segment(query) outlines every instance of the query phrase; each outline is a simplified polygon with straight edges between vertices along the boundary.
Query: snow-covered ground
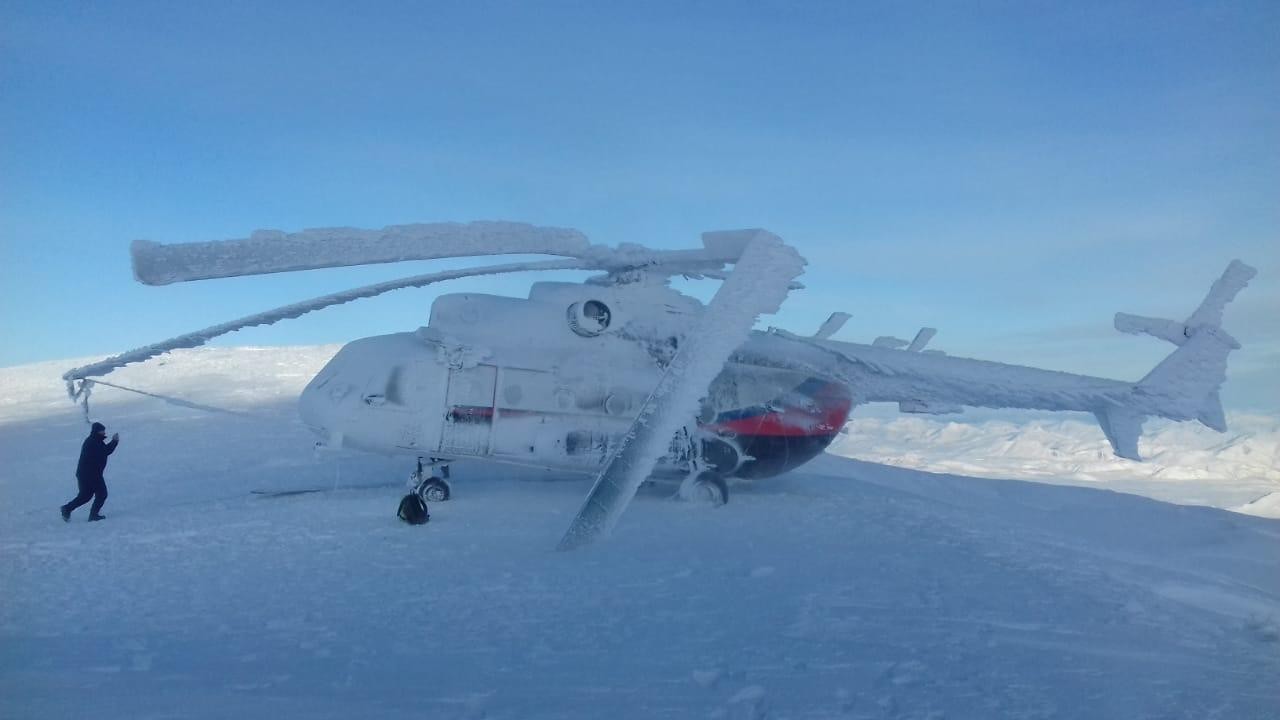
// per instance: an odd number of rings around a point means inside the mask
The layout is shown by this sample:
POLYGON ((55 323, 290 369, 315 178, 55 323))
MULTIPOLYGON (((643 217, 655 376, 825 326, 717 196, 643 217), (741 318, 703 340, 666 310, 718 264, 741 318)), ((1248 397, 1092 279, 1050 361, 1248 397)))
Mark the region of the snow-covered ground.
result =
POLYGON ((1280 521, 1207 507, 1173 504, 1112 490, 1232 507, 1276 489, 1275 430, 1268 419, 1231 417, 1232 434, 1201 436, 1185 426, 1157 427, 1142 449, 1154 459, 1144 466, 1110 458, 1100 432, 1073 422, 1011 426, 857 418, 833 452, 787 476, 736 488, 730 505, 715 510, 672 501, 666 488, 645 488, 606 543, 567 553, 553 549, 590 485, 589 478, 474 464, 455 465, 455 500, 432 506, 432 523, 410 528, 393 518, 407 463, 368 456, 315 455, 294 410, 297 392, 337 347, 190 350, 108 375, 108 381, 246 413, 208 414, 100 386, 93 397, 94 416, 123 438, 106 472, 111 491, 104 523, 61 523, 56 508, 74 493, 73 468, 85 421, 66 399, 58 375, 77 361, 0 370, 0 717, 191 718, 257 717, 508 718, 1274 718, 1280 711, 1280 521), (1034 477, 1083 487, 935 474, 865 460, 997 477, 1034 477))

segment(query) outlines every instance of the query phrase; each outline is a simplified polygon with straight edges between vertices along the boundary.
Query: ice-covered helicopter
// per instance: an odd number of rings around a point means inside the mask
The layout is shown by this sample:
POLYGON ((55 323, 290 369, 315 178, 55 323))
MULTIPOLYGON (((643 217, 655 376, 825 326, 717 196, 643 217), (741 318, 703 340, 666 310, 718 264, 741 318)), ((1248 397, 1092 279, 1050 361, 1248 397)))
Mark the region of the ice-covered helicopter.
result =
POLYGON ((1150 334, 1179 346, 1142 380, 1126 382, 955 357, 925 348, 935 331, 925 327, 910 342, 885 336, 868 345, 830 339, 849 316, 835 312, 812 337, 779 330, 750 331, 759 315, 777 311, 805 261, 779 238, 760 229, 704 233, 701 249, 673 250, 591 245, 579 231, 501 222, 395 225, 381 230, 315 229, 291 234, 260 230, 246 239, 166 245, 136 240, 131 251, 136 279, 151 284, 410 260, 514 254, 544 254, 558 259, 492 265, 420 275, 305 301, 181 336, 66 372, 71 397, 80 398, 96 376, 177 348, 194 347, 223 334, 394 290, 472 276, 545 270, 600 271, 584 283, 536 282, 525 299, 469 293, 441 295, 433 303, 426 328, 350 341, 310 382, 300 397, 300 415, 326 445, 416 458, 413 491, 429 502, 449 499, 448 463, 468 457, 597 474, 597 481, 563 544, 570 546, 608 530, 645 478, 681 478, 682 493, 724 503, 730 478, 762 478, 789 471, 823 452, 857 403, 895 401, 904 413, 951 413, 968 406, 1087 411, 1095 414, 1116 455, 1137 460, 1142 423, 1147 416, 1197 421, 1222 432, 1226 426, 1218 395, 1230 351, 1240 346, 1220 327, 1224 307, 1255 273, 1240 261, 1232 262, 1197 310, 1184 323, 1117 313, 1114 325, 1123 332, 1150 334), (707 305, 669 287, 676 275, 723 281, 707 305))

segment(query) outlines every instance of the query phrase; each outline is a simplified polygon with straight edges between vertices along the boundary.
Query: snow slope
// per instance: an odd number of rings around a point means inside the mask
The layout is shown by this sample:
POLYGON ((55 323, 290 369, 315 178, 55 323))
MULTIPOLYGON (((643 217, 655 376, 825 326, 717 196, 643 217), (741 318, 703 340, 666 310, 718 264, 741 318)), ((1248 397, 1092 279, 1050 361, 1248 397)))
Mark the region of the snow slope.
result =
POLYGON ((211 415, 106 388, 94 391, 94 415, 123 437, 107 471, 111 494, 104 523, 60 523, 55 507, 75 492, 71 473, 84 425, 57 378, 74 360, 0 371, 0 717, 191 718, 553 718, 1272 718, 1280 711, 1280 522, 1206 507, 1181 506, 1098 489, 932 474, 827 455, 786 477, 737 488, 729 506, 715 510, 671 501, 665 488, 643 489, 608 542, 565 554, 552 549, 587 491, 590 479, 472 464, 455 466, 455 501, 432 506, 432 523, 415 529, 393 518, 407 469, 401 462, 361 456, 316 456, 292 409, 297 391, 336 348, 201 349, 113 373, 111 381, 251 414, 211 415))

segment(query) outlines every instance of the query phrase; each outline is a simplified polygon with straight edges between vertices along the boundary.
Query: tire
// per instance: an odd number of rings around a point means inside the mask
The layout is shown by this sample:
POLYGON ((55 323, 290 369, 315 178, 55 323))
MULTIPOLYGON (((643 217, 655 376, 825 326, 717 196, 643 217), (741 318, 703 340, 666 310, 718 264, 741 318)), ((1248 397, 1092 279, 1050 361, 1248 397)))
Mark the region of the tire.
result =
POLYGON ((681 495, 684 499, 717 507, 725 505, 728 501, 729 493, 726 481, 721 475, 713 472, 703 472, 686 487, 681 489, 681 495))
POLYGON ((418 493, 424 502, 444 502, 449 500, 451 495, 451 490, 450 486, 447 482, 440 478, 434 476, 427 479, 418 490, 418 493))

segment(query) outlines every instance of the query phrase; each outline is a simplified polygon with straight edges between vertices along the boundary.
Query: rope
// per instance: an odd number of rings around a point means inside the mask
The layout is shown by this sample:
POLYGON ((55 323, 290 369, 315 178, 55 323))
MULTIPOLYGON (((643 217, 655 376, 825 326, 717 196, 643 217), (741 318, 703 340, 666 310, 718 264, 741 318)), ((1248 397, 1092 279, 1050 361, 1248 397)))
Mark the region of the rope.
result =
POLYGON ((252 419, 266 419, 266 416, 197 403, 170 396, 159 394, 115 384, 98 379, 86 379, 81 382, 79 389, 73 391, 73 398, 78 399, 83 408, 86 423, 90 422, 89 415, 89 398, 93 384, 98 384, 133 393, 157 399, 176 406, 208 412, 219 413, 252 419))

